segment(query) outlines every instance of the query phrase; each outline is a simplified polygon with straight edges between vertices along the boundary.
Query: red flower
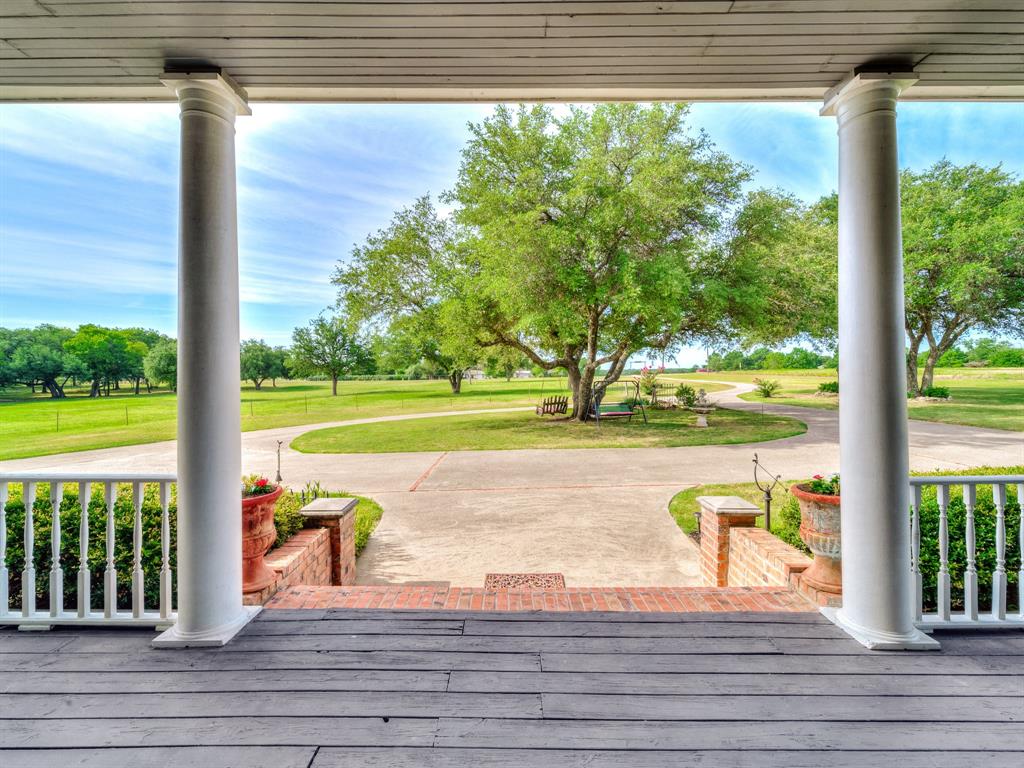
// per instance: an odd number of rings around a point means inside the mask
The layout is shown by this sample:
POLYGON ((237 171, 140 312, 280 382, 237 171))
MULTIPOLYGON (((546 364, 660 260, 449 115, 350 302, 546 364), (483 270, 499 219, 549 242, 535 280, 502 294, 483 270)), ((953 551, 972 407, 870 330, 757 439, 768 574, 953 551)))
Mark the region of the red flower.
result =
POLYGON ((820 475, 815 475, 814 474, 813 479, 818 480, 823 480, 823 476, 819 474, 820 475))
POLYGON ((265 478, 260 478, 255 482, 255 486, 259 488, 263 488, 267 486, 269 481, 265 478))

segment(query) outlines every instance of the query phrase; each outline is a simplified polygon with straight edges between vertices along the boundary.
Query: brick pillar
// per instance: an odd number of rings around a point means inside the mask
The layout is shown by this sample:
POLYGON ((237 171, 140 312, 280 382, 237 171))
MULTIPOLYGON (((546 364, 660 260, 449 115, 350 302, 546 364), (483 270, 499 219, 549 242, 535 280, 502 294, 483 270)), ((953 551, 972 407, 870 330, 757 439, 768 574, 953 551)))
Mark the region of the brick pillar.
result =
POLYGON ((328 529, 330 535, 332 584, 336 586, 346 586, 355 584, 356 574, 356 562, 354 532, 355 510, 358 503, 358 499, 325 497, 316 499, 302 508, 301 512, 306 519, 306 527, 320 527, 328 529))
POLYGON ((700 520, 701 576, 705 586, 728 587, 729 557, 729 532, 732 527, 755 527, 758 516, 764 514, 757 506, 743 499, 733 496, 702 496, 697 499, 700 506, 700 520))

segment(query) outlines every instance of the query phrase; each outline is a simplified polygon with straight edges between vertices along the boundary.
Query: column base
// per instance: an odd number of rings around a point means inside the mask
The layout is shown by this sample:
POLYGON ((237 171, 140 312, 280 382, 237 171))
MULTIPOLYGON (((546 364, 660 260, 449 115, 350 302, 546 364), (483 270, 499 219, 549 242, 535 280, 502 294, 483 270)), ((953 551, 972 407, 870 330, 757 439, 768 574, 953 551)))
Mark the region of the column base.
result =
POLYGON ((210 630, 197 633, 182 633, 177 624, 171 627, 152 640, 152 646, 156 648, 218 647, 224 646, 229 642, 262 610, 262 606, 243 606, 240 615, 233 621, 210 630))
POLYGON ((826 618, 869 650, 885 651, 890 650, 940 650, 940 644, 934 639, 915 628, 904 634, 881 631, 866 628, 851 622, 842 614, 842 608, 824 607, 819 610, 826 618))

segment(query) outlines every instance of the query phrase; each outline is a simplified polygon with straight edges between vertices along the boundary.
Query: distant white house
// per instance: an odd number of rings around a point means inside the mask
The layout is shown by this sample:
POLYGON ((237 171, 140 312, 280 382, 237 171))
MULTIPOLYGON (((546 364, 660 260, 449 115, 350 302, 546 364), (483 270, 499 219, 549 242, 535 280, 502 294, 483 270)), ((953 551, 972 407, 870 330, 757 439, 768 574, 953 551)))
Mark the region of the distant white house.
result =
POLYGON ((463 378, 467 380, 472 380, 483 379, 487 378, 486 374, 482 369, 476 368, 466 369, 463 378))
POLYGON ((513 378, 520 379, 525 379, 532 378, 532 371, 525 369, 522 369, 514 371, 513 378))

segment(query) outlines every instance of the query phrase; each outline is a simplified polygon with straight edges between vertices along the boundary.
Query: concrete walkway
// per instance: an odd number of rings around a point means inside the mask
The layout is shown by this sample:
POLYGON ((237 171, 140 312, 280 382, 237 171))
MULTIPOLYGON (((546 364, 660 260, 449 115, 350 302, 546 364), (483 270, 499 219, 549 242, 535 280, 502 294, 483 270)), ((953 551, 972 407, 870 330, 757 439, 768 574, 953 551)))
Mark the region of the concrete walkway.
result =
MULTIPOLYGON (((677 491, 701 483, 749 481, 754 451, 767 467, 789 479, 838 470, 838 414, 834 411, 771 405, 764 412, 794 416, 809 425, 805 435, 760 444, 638 449, 557 449, 374 454, 304 454, 289 449, 290 440, 305 432, 323 427, 414 418, 406 415, 298 426, 242 433, 244 471, 275 475, 277 441, 282 441, 282 474, 293 488, 316 479, 327 487, 370 496, 381 502, 386 514, 359 562, 359 584, 447 582, 457 586, 480 587, 487 572, 562 572, 568 586, 689 586, 698 585, 697 550, 666 513, 667 503, 677 491)), ((911 468, 917 470, 1024 463, 1024 434, 911 420, 910 424, 911 468)), ((175 471, 174 441, 1 462, 0 471, 53 469, 61 471, 175 471)), ((759 412, 763 406, 737 399, 752 386, 733 383, 733 389, 712 394, 719 404, 759 412)), ((422 415, 431 418, 485 411, 461 411, 422 415)))

